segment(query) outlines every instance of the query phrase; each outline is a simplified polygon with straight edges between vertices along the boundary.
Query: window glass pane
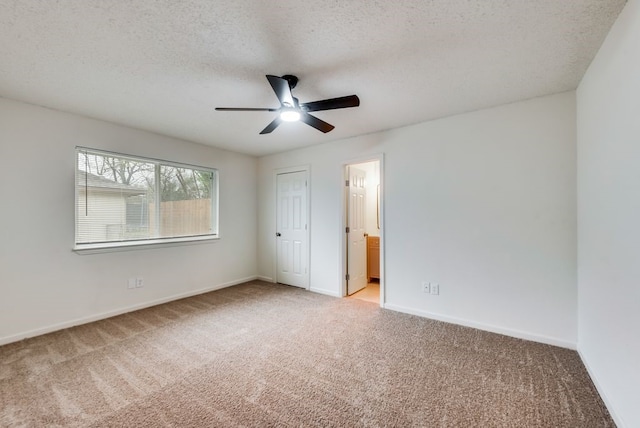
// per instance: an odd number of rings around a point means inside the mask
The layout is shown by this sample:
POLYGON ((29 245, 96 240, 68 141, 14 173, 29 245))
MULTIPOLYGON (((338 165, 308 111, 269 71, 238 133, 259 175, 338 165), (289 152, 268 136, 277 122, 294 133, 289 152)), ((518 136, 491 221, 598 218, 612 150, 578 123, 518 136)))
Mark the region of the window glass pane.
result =
POLYGON ((212 195, 213 173, 208 171, 161 165, 160 170, 161 201, 160 206, 160 237, 175 236, 183 236, 204 235, 214 233, 212 229, 212 195))
POLYGON ((76 148, 76 245, 136 241, 208 235, 217 235, 217 170, 202 168, 193 168, 152 160, 121 155, 116 155, 84 148, 76 148))
POLYGON ((148 206, 154 202, 155 165, 151 163, 79 151, 77 157, 76 189, 77 193, 76 220, 76 243, 97 243, 149 238, 153 233, 149 226, 148 206))

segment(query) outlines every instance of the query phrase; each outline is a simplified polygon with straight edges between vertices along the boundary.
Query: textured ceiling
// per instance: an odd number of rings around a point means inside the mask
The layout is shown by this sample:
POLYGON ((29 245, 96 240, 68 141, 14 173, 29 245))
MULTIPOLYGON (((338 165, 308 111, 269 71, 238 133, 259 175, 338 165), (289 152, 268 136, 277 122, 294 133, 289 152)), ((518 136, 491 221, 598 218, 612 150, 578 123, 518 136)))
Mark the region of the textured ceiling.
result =
POLYGON ((295 0, 0 0, 0 96, 92 117, 249 154, 262 155, 373 132, 552 93, 575 89, 625 2, 621 0, 421 0, 414 1, 318 0, 311 2, 295 0), (264 74, 295 74, 301 79, 293 93, 303 102, 357 93, 362 102, 359 108, 319 112, 315 115, 337 127, 326 135, 302 123, 283 124, 270 135, 257 135, 275 116, 269 112, 215 112, 214 107, 276 107, 280 106, 264 74))

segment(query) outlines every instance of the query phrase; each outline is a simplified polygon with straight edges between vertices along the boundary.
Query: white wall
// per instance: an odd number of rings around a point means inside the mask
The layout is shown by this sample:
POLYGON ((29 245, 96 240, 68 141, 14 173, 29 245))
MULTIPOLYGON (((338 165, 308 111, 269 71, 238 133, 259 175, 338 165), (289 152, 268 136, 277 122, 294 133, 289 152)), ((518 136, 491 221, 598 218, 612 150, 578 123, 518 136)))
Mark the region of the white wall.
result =
POLYGON ((577 331, 576 286, 576 175, 575 93, 570 92, 498 107, 393 130, 265 157, 259 159, 259 275, 273 279, 275 244, 274 169, 299 165, 311 165, 311 241, 310 284, 313 291, 340 295, 342 268, 342 190, 343 164, 384 152, 383 197, 385 201, 386 307, 569 347, 575 347, 577 331), (440 282, 440 296, 424 295, 421 290, 422 280, 440 282))
POLYGON ((0 243, 0 344, 74 323, 167 299, 254 278, 257 270, 255 237, 257 233, 256 214, 257 159, 251 157, 73 115, 0 98, 0 224, 2 228, 0 243), (220 172, 220 228, 222 240, 212 243, 86 255, 79 255, 71 251, 74 243, 74 149, 76 145, 218 168, 220 172), (144 276, 145 288, 127 290, 127 277, 144 276))
POLYGON ((579 351, 615 419, 619 426, 640 427, 640 76, 640 0, 630 0, 619 17, 579 86, 577 94, 578 170, 578 229, 579 351))

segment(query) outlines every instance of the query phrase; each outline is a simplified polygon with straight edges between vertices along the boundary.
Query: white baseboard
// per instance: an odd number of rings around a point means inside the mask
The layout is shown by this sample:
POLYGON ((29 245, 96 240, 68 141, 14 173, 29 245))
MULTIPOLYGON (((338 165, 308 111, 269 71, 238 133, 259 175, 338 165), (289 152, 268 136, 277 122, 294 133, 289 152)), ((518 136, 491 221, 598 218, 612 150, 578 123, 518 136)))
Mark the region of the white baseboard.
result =
POLYGON ((256 279, 267 282, 272 283, 274 283, 275 282, 273 278, 265 276, 260 276, 260 275, 256 277, 256 279))
POLYGON ((592 381, 609 412, 617 427, 622 428, 626 427, 621 418, 617 414, 614 407, 613 402, 609 399, 597 377, 591 367, 588 361, 579 346, 577 351, 592 381))
POLYGON ((573 350, 577 349, 576 343, 542 335, 539 335, 518 330, 501 327, 477 322, 465 319, 457 318, 426 311, 419 310, 388 303, 385 303, 383 307, 387 309, 428 318, 436 320, 478 329, 491 332, 513 337, 551 345, 566 348, 573 350))
POLYGON ((142 303, 86 317, 79 318, 24 332, 13 335, 0 338, 0 346, 25 339, 84 324, 108 318, 130 312, 185 298, 194 296, 247 282, 258 279, 258 276, 250 276, 209 287, 178 294, 147 302, 142 303))
POLYGON ((315 288, 311 287, 310 289, 309 287, 309 291, 317 293, 334 297, 342 297, 339 293, 332 291, 324 289, 315 288))

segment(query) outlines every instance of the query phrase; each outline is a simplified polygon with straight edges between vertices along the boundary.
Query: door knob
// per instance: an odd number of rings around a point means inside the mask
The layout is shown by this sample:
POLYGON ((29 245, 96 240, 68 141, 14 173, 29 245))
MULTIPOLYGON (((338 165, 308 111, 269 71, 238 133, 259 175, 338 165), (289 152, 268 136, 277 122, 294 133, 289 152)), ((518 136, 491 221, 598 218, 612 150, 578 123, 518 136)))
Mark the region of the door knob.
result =
POLYGON ((276 235, 278 237, 282 236, 281 235, 281 233, 277 232, 276 235))

